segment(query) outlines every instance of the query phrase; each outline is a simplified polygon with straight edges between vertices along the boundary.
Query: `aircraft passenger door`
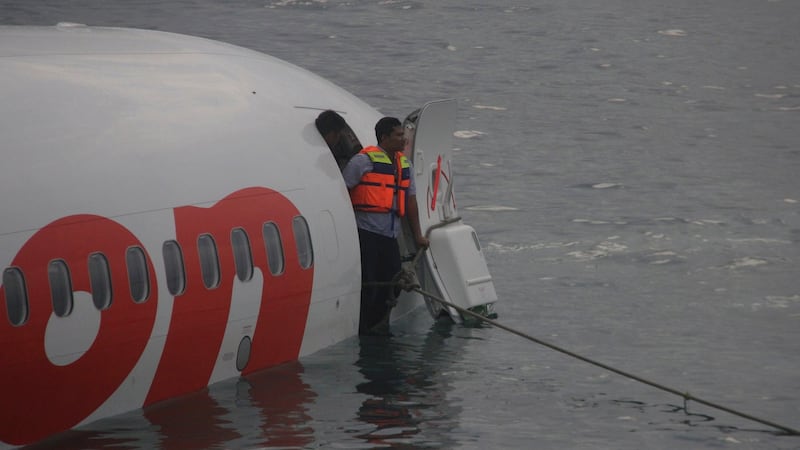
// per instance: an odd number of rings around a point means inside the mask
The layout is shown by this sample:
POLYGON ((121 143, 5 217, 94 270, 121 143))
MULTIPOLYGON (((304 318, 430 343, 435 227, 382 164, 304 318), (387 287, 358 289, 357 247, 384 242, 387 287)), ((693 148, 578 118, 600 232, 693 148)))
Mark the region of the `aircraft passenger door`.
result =
MULTIPOLYGON (((431 102, 423 106, 415 118, 413 112, 406 121, 406 131, 409 138, 410 155, 413 165, 421 231, 430 239, 430 246, 418 263, 416 269, 417 276, 424 290, 460 307, 489 316, 493 314, 492 304, 498 299, 475 230, 461 220, 457 213, 454 192, 453 153, 452 144, 457 108, 456 100, 450 99, 431 102)), ((456 309, 426 296, 426 303, 431 314, 435 318, 447 313, 456 323, 465 320, 456 309)), ((409 251, 415 251, 410 229, 406 226, 404 240, 409 251)))
POLYGON ((414 172, 421 227, 423 233, 427 232, 430 227, 457 216, 453 188, 452 155, 452 144, 457 108, 457 102, 453 99, 430 102, 424 105, 415 119, 411 119, 412 128, 407 125, 407 132, 409 133, 410 157, 414 166, 414 172))

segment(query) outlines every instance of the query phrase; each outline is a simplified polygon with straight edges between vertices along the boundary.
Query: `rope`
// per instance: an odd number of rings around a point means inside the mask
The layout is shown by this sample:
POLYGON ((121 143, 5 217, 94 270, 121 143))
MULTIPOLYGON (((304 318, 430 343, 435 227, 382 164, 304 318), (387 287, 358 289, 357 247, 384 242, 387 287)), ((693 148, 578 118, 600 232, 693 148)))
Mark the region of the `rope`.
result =
POLYGON ((687 405, 688 401, 692 400, 698 403, 753 421, 781 430, 790 435, 800 435, 798 430, 747 414, 692 395, 688 392, 678 390, 646 379, 591 359, 514 329, 469 310, 458 306, 418 287, 414 287, 413 290, 444 305, 451 307, 462 313, 541 345, 596 366, 642 383, 682 397, 684 401, 684 411, 688 412, 687 405))
MULTIPOLYGON (((362 286, 384 286, 388 285, 397 286, 406 291, 415 291, 429 298, 469 316, 551 349, 588 363, 633 380, 682 397, 684 405, 683 410, 688 414, 688 401, 692 401, 756 422, 778 429, 789 435, 800 435, 799 430, 770 421, 694 396, 687 391, 681 391, 613 367, 581 355, 499 323, 482 315, 456 305, 422 289, 413 270, 402 269, 393 278, 391 282, 379 282, 363 283, 362 286)), ((415 267, 418 260, 427 249, 423 248, 414 256, 411 268, 415 267)), ((433 227, 440 227, 459 220, 459 216, 433 227)), ((432 227, 425 235, 430 235, 432 227)))

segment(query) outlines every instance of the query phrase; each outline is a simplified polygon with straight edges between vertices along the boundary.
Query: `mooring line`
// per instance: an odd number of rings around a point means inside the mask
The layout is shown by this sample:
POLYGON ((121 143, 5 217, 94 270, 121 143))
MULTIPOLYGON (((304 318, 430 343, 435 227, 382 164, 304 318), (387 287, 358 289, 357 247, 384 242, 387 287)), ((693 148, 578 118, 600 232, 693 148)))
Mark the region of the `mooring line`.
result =
POLYGON ((507 326, 469 310, 451 303, 416 286, 406 286, 407 290, 413 290, 444 305, 451 307, 462 313, 546 347, 620 375, 682 397, 684 401, 684 410, 688 412, 686 407, 689 400, 753 421, 781 430, 790 435, 800 435, 800 431, 796 429, 754 416, 692 395, 688 392, 675 389, 646 379, 641 377, 594 360, 532 336, 507 326))

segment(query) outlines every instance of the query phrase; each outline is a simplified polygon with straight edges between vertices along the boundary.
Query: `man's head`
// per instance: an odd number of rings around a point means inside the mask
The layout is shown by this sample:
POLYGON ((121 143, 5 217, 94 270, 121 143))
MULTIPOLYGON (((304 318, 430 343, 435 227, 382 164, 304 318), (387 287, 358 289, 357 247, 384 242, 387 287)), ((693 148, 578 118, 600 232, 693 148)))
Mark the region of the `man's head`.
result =
POLYGON ((375 126, 375 131, 378 145, 385 150, 390 152, 403 151, 405 144, 405 137, 401 122, 397 118, 391 117, 384 117, 377 122, 375 126))
POLYGON ((329 147, 336 145, 340 139, 342 130, 346 127, 346 123, 343 117, 334 111, 332 110, 326 110, 319 114, 315 121, 316 127, 325 140, 329 147))

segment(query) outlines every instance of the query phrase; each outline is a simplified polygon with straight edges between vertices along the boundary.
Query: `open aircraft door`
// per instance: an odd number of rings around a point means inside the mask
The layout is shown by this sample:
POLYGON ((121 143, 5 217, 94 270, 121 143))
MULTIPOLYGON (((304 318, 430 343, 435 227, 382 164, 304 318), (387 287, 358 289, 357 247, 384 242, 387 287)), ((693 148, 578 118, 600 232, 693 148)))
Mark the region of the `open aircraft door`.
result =
MULTIPOLYGON (((488 316, 494 316, 493 304, 498 298, 475 230, 458 216, 454 191, 453 153, 452 142, 457 109, 456 100, 448 99, 427 103, 418 111, 409 116, 404 124, 408 140, 406 152, 413 162, 421 231, 430 239, 430 247, 417 262, 416 272, 422 289, 460 307, 488 316)), ((464 319, 457 310, 426 296, 426 305, 435 319, 446 313, 459 324, 464 319)), ((405 241, 414 244, 407 226, 405 241)))

